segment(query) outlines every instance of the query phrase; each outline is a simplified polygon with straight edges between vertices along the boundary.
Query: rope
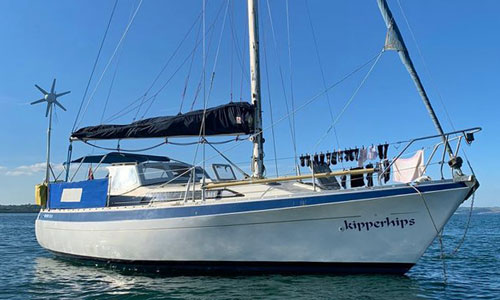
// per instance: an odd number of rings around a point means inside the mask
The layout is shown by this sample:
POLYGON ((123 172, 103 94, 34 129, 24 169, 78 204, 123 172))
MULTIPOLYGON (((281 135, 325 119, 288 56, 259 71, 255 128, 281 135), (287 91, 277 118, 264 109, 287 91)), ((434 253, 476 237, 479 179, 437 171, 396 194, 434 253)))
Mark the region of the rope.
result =
POLYGON ((349 105, 350 105, 357 94, 366 81, 369 76, 378 62, 381 56, 384 52, 383 49, 378 55, 367 73, 363 79, 360 84, 346 103, 340 112, 335 120, 329 127, 323 136, 319 139, 317 143, 315 144, 314 149, 318 148, 317 147, 336 124, 340 118, 346 110, 349 105))
POLYGON ((82 117, 75 128, 74 127, 72 131, 74 131, 74 129, 79 126, 85 115, 90 103, 92 100, 107 70, 114 58, 117 52, 117 51, 127 35, 132 24, 142 4, 143 0, 140 0, 140 1, 130 20, 123 33, 117 45, 114 50, 112 55, 108 61, 95 87, 86 104, 83 112, 82 117))
POLYGON ((449 256, 453 256, 457 254, 462 245, 465 240, 469 228, 473 210, 475 197, 475 191, 472 195, 471 204, 469 212, 468 217, 464 231, 462 238, 459 241, 457 245, 454 249, 449 256))
MULTIPOLYGON (((403 8, 399 0, 397 2, 408 29, 411 35, 417 50, 420 58, 428 76, 435 89, 448 121, 454 131, 456 131, 455 127, 445 104, 441 93, 431 74, 430 70, 427 64, 413 30, 410 25, 409 21, 403 8)), ((448 256, 453 256, 457 254, 463 243, 465 239, 469 229, 471 220, 475 197, 475 191, 472 195, 471 204, 466 224, 463 235, 454 249, 448 256)), ((474 176, 474 172, 466 153, 465 148, 461 148, 470 169, 474 176)))
POLYGON ((413 188, 418 194, 421 198, 427 211, 433 225, 438 236, 439 243, 440 245, 440 257, 442 261, 443 274, 444 278, 444 283, 446 283, 447 279, 446 265, 445 260, 445 256, 443 247, 442 234, 443 230, 439 231, 426 201, 423 195, 414 185, 410 184, 408 185, 413 188))
POLYGON ((98 53, 94 62, 94 64, 90 75, 79 107, 79 109, 75 119, 72 130, 73 133, 75 129, 77 121, 81 112, 81 110, 83 106, 84 101, 88 92, 89 87, 99 59, 104 43, 108 33, 111 22, 115 12, 118 1, 119 0, 115 0, 115 1, 106 29, 99 48, 98 53))

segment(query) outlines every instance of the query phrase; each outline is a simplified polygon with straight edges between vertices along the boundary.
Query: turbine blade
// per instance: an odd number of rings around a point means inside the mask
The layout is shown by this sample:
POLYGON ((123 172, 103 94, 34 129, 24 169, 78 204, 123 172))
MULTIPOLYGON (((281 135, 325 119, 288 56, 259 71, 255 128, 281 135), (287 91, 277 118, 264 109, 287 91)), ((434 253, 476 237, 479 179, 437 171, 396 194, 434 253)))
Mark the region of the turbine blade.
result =
POLYGON ((54 78, 51 89, 51 93, 54 93, 55 89, 56 79, 54 78))
POLYGON ((44 94, 46 95, 49 93, 46 91, 42 88, 36 84, 35 83, 35 87, 44 94))
POLYGON ((45 98, 44 98, 37 100, 33 102, 31 102, 31 106, 32 105, 46 101, 45 98))
POLYGON ((64 92, 62 93, 56 94, 56 97, 60 97, 65 95, 71 93, 71 91, 66 91, 68 92, 64 92))
POLYGON ((44 116, 48 117, 49 112, 51 105, 50 103, 47 104, 46 115, 44 116))
POLYGON ((58 106, 63 110, 66 111, 66 110, 56 99, 54 103, 58 106))

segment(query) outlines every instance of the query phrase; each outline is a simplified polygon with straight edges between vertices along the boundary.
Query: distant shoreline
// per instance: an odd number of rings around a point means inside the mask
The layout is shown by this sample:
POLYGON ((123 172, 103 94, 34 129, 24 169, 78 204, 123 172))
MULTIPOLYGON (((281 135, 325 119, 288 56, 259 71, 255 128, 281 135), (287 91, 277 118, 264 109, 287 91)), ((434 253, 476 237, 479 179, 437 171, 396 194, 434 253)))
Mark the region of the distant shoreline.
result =
MULTIPOLYGON (((24 204, 22 205, 0 205, 0 214, 3 213, 38 213, 40 210, 40 206, 35 205, 31 204, 24 204)), ((500 207, 474 207, 473 214, 500 214, 500 207)), ((469 207, 459 207, 455 213, 456 214, 467 214, 469 211, 469 207)))
POLYGON ((38 213, 40 210, 40 206, 32 204, 25 204, 21 205, 0 205, 0 214, 3 213, 38 213))

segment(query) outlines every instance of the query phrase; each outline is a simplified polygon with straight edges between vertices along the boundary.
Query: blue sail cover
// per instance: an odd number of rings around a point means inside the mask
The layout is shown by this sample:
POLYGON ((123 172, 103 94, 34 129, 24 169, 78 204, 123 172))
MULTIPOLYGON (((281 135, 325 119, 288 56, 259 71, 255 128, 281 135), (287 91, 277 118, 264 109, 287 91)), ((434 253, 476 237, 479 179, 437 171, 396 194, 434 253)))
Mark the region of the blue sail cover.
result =
POLYGON ((69 182, 53 183, 49 184, 49 188, 48 192, 49 196, 48 207, 52 209, 59 209, 92 208, 105 207, 107 202, 108 184, 108 178, 100 179, 76 182, 69 182))
MULTIPOLYGON (((204 110, 199 110, 173 116, 164 116, 151 118, 138 121, 129 124, 119 125, 113 124, 93 126, 82 128, 72 134, 71 138, 75 140, 100 140, 117 139, 140 138, 158 138, 199 136, 203 123, 204 110)), ((255 130, 254 125, 254 106, 246 102, 238 102, 207 109, 205 113, 204 136, 223 135, 234 135, 253 134, 255 130)))

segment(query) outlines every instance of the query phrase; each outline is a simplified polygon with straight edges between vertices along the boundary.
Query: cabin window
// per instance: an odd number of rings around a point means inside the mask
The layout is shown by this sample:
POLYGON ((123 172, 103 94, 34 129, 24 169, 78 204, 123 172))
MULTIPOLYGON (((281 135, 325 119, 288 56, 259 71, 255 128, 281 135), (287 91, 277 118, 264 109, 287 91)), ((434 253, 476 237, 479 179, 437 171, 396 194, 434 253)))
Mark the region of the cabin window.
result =
POLYGON ((141 185, 140 184, 139 179, 137 175, 137 170, 135 165, 118 165, 108 167, 109 174, 110 180, 110 195, 117 195, 122 194, 128 192, 141 185))
POLYGON ((231 166, 227 164, 213 164, 212 167, 216 176, 218 181, 236 180, 236 177, 234 172, 231 166))

